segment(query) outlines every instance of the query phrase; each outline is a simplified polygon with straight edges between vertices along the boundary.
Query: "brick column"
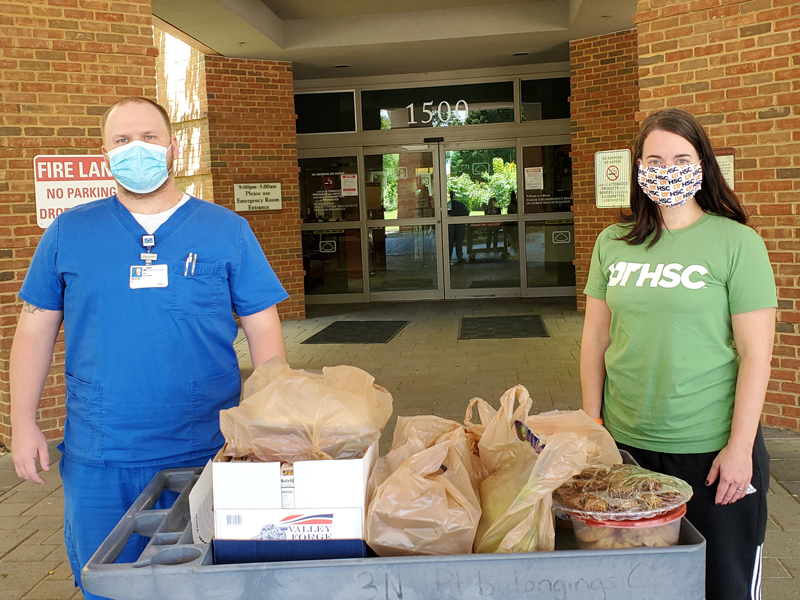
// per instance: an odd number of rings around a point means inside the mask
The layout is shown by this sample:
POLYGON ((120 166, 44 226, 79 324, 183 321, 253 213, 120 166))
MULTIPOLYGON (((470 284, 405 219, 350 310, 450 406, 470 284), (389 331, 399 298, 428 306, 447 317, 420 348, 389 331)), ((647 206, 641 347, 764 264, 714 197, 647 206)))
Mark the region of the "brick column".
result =
POLYGON ((637 82, 637 38, 635 29, 607 35, 570 42, 571 116, 571 150, 573 181, 573 200, 576 279, 578 306, 581 311, 585 308, 585 297, 582 292, 586 283, 594 243, 598 235, 605 227, 618 221, 619 209, 598 209, 595 205, 594 152, 631 148, 639 127, 634 118, 639 105, 637 82))
POLYGON ((234 210, 234 183, 281 183, 282 210, 244 213, 276 273, 291 297, 277 306, 282 319, 303 319, 305 315, 297 152, 291 63, 224 58, 220 56, 204 56, 208 104, 208 118, 214 202, 234 210))
POLYGON ((734 0, 639 0, 637 16, 639 40, 641 117, 659 108, 678 106, 695 114, 706 127, 716 148, 733 147, 735 159, 735 190, 750 216, 750 222, 766 242, 776 278, 779 308, 772 374, 763 419, 767 425, 800 430, 800 86, 800 4, 795 0, 738 1, 734 0))
MULTIPOLYGON (((101 146, 99 122, 107 107, 120 98, 129 95, 155 96, 155 49, 152 41, 150 0, 122 0, 113 3, 85 0, 3 0, 0 4, 0 236, 3 240, 0 258, 0 443, 8 447, 10 439, 9 355, 21 304, 16 297, 42 232, 36 223, 33 175, 33 157, 44 154, 97 154, 101 146)), ((39 423, 48 439, 61 437, 64 419, 64 345, 60 337, 55 349, 53 364, 40 404, 39 423)))

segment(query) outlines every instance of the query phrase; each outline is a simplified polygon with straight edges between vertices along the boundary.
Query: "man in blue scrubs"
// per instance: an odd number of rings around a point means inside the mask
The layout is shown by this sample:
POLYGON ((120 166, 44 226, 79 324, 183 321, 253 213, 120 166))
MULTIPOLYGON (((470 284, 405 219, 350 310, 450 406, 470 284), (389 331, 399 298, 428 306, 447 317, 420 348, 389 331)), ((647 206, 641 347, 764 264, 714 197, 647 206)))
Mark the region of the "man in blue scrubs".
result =
MULTIPOLYGON (((225 208, 186 195, 176 187, 173 169, 177 147, 165 109, 148 99, 129 97, 112 106, 102 120, 103 153, 117 184, 117 196, 71 208, 51 224, 40 241, 19 295, 24 302, 11 353, 11 400, 12 454, 18 476, 37 483, 44 483, 36 468, 37 457, 43 470, 49 470, 48 448, 35 418, 62 320, 65 334, 66 419, 60 466, 65 496, 65 542, 76 582, 80 586, 80 570, 157 471, 168 467, 203 465, 224 443, 219 428, 219 411, 239 404, 240 374, 233 342, 238 332, 233 312, 239 317, 248 340, 254 367, 285 350, 276 304, 288 297, 269 264, 247 221, 225 208)), ((119 560, 134 561, 148 540, 135 536, 119 560)))

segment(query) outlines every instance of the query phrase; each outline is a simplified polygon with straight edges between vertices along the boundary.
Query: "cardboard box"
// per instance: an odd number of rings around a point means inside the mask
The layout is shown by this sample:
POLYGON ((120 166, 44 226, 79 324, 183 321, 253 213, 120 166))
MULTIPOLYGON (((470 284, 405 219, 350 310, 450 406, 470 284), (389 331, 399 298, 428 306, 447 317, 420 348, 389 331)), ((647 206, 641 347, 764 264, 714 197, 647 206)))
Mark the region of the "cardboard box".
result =
POLYGON ((378 456, 378 443, 374 442, 362 459, 299 461, 294 464, 294 507, 287 507, 287 478, 285 474, 282 488, 280 463, 232 462, 220 452, 205 468, 189 496, 194 543, 205 543, 213 540, 307 541, 314 540, 364 540, 366 482, 378 456))

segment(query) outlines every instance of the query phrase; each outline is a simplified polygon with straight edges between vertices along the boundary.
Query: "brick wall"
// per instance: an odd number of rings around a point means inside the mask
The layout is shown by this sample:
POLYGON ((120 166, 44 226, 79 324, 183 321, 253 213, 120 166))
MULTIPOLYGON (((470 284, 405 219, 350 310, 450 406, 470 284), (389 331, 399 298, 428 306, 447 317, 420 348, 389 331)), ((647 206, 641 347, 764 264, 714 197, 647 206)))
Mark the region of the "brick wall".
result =
MULTIPOLYGON (((9 361, 10 349, 21 305, 16 296, 42 231, 36 223, 33 175, 33 157, 42 154, 96 154, 100 151, 99 119, 107 107, 121 97, 133 94, 155 97, 155 53, 150 26, 150 0, 121 0, 112 3, 96 0, 4 0, 0 4, 0 236, 3 241, 0 253, 0 444, 9 445, 10 435, 9 361)), ((48 438, 59 438, 64 419, 64 348, 61 339, 56 346, 53 364, 40 404, 39 423, 48 438)))
POLYGON ((675 105, 694 113, 706 127, 715 147, 733 147, 735 155, 735 190, 751 217, 751 223, 765 240, 776 277, 779 301, 777 330, 772 373, 763 420, 767 425, 800 429, 800 3, 795 0, 639 0, 637 17, 639 39, 640 118, 656 109, 675 105))
POLYGON ((208 98, 208 113, 213 195, 216 203, 234 209, 234 183, 281 183, 282 210, 244 213, 276 273, 291 297, 278 305, 281 319, 303 319, 305 314, 301 241, 298 172, 291 63, 233 59, 217 56, 205 56, 205 74, 208 98))
POLYGON ((159 52, 156 68, 159 75, 157 79, 157 101, 167 109, 179 149, 175 165, 176 185, 185 192, 208 201, 214 202, 212 180, 208 125, 206 85, 203 53, 166 32, 154 27, 153 32, 155 45, 159 52))
POLYGON ((638 129, 635 117, 639 104, 637 81, 637 40, 636 29, 570 42, 571 116, 571 152, 573 176, 573 208, 575 227, 575 256, 577 295, 579 309, 584 310, 585 298, 582 292, 586 282, 595 239, 604 228, 618 220, 619 209, 599 209, 595 207, 594 152, 631 148, 638 129))

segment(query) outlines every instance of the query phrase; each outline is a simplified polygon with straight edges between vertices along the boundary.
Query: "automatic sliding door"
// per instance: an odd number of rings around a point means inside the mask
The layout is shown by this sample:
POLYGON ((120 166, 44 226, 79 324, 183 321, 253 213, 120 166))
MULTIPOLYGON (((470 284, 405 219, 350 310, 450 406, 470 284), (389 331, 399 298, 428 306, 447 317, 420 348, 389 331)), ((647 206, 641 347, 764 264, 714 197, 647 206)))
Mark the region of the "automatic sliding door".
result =
POLYGON ((573 217, 571 211, 573 202, 572 173, 569 144, 537 145, 523 141, 522 146, 523 191, 521 205, 524 223, 526 296, 562 296, 574 295, 576 282, 574 261, 575 251, 573 217))
POLYGON ((361 206, 357 180, 358 174, 358 158, 356 149, 344 149, 342 153, 334 156, 306 157, 299 159, 300 175, 300 210, 303 221, 301 228, 305 294, 308 303, 357 301, 364 299, 364 282, 362 256, 361 206))
POLYGON ((468 144, 448 145, 444 153, 447 197, 447 210, 445 218, 447 241, 444 250, 449 255, 445 265, 448 270, 446 279, 446 297, 461 297, 495 295, 520 296, 521 281, 518 204, 517 199, 516 145, 509 143, 491 148, 475 148, 468 144))
POLYGON ((367 214, 369 281, 370 299, 417 299, 441 297, 440 245, 437 241, 440 221, 438 203, 436 167, 437 161, 436 147, 422 145, 410 147, 364 149, 364 184, 367 214))

